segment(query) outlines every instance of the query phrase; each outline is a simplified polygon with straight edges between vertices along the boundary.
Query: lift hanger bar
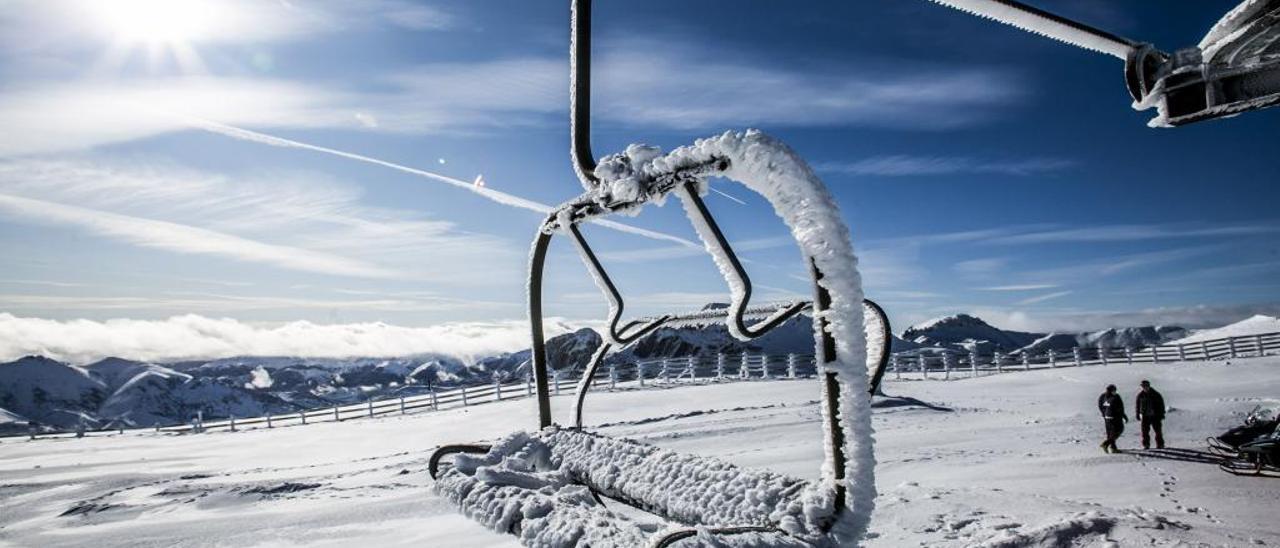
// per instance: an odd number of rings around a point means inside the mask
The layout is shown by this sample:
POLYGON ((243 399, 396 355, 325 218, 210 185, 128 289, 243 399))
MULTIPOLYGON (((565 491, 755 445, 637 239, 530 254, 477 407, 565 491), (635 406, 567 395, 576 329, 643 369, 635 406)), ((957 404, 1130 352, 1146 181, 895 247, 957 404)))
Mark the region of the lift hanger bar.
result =
POLYGON ((1014 0, 931 0, 937 3, 992 20, 1085 49, 1111 55, 1126 60, 1139 47, 1140 43, 1048 12, 1014 0))

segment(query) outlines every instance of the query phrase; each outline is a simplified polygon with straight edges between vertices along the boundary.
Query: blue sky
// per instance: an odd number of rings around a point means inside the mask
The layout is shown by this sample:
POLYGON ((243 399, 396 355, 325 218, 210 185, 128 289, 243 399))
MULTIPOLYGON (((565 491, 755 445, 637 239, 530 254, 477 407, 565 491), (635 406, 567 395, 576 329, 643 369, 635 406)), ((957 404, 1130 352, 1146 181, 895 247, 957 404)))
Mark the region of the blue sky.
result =
MULTIPOLYGON (((303 320, 319 324, 385 323, 406 326, 521 320, 527 247, 540 216, 429 178, 314 150, 277 146, 227 127, 357 154, 466 181, 482 173, 489 189, 546 204, 556 204, 580 192, 567 158, 568 1, 253 0, 8 1, 0 6, 0 184, 0 310, 18 318, 98 322, 120 318, 153 321, 189 314, 261 325, 303 320)), ((972 311, 1003 327, 1041 330, 1094 328, 1137 323, 1217 324, 1280 308, 1280 229, 1274 132, 1280 109, 1175 129, 1147 128, 1151 113, 1132 110, 1117 60, 1020 33, 926 2, 814 2, 801 9, 763 0, 732 2, 598 2, 594 150, 605 155, 638 141, 672 148, 727 129, 761 128, 787 141, 815 166, 840 202, 854 234, 869 295, 883 303, 900 326, 948 313, 972 311)), ((695 308, 726 293, 710 261, 667 242, 592 226, 586 230, 637 314, 695 308)), ((709 203, 750 264, 763 300, 808 293, 801 265, 783 227, 762 201, 725 181, 716 186, 747 204, 712 195, 709 203)), ((1169 50, 1192 44, 1232 5, 1226 2, 1113 2, 1091 0, 1037 4, 1169 50)), ((548 312, 571 321, 595 321, 606 308, 570 246, 552 248, 548 312)), ((667 206, 625 222, 682 238, 694 238, 678 207, 667 206)))

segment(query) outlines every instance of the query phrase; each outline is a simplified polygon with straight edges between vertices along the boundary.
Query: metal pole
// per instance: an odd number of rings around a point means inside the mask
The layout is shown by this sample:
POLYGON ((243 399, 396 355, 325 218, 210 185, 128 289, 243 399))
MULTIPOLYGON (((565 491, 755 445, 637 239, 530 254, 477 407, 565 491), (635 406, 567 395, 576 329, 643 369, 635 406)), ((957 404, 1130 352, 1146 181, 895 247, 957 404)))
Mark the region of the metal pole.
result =
MULTIPOLYGON (((235 416, 231 414, 229 421, 229 428, 231 432, 236 432, 235 416)), ((123 427, 121 427, 121 433, 123 433, 123 427)))
POLYGON ((1125 353, 1127 360, 1127 365, 1133 365, 1133 347, 1125 347, 1125 353))
POLYGON ((978 368, 978 355, 976 350, 970 352, 969 356, 970 362, 970 366, 976 377, 978 368))
POLYGON ((305 411, 300 411, 299 414, 301 422, 303 425, 307 424, 306 415, 305 411))
POLYGON ((1024 371, 1030 371, 1031 367, 1030 366, 1030 359, 1028 351, 1024 350, 1021 355, 1024 371))
POLYGON ((749 355, 744 351, 740 358, 739 379, 749 379, 749 355))
POLYGON ((1057 366, 1056 351, 1051 349, 1047 351, 1048 359, 1051 368, 1056 368, 1057 366))
POLYGON ((725 365, 725 355, 722 353, 717 353, 716 370, 716 375, 717 379, 722 379, 724 375, 725 365))
POLYGON ((895 374, 895 380, 901 380, 901 371, 899 365, 899 361, 896 354, 890 357, 891 366, 895 374))
POLYGON ((787 366, 788 376, 791 380, 796 378, 796 357, 794 353, 789 353, 787 359, 787 366))
POLYGON ((1178 344, 1177 347, 1178 353, 1178 357, 1179 361, 1186 361, 1186 353, 1184 344, 1178 344))
POLYGON ((996 369, 998 373, 1003 373, 1003 362, 1001 353, 998 351, 993 352, 993 359, 996 369))
POLYGON ((942 356, 942 360, 944 372, 944 379, 949 380, 950 376, 951 369, 951 363, 949 355, 945 354, 942 356))
POLYGON ((610 365, 609 367, 610 387, 611 391, 616 388, 617 380, 617 376, 616 369, 614 365, 610 365))
POLYGON ((467 390, 464 384, 461 388, 461 400, 464 407, 468 405, 467 390))
POLYGON ((431 406, 432 410, 438 410, 438 403, 437 394, 434 386, 431 386, 429 394, 430 394, 431 406))
POLYGON ((501 401, 502 399, 501 389, 501 385, 500 381, 496 380, 494 381, 495 389, 495 401, 501 401))
POLYGON ((1079 347, 1072 347, 1072 354, 1075 367, 1081 367, 1082 365, 1081 353, 1079 347))
POLYGON ((266 419, 267 427, 269 428, 273 428, 272 421, 272 417, 271 413, 266 415, 266 419))
POLYGON ((1101 360, 1103 366, 1109 366, 1108 355, 1108 350, 1110 349, 1100 344, 1099 343, 1098 349, 1101 360))
POLYGON ((637 376, 640 388, 645 386, 644 377, 644 362, 636 362, 637 372, 637 376))
POLYGON ((406 411, 405 397, 400 395, 399 399, 399 409, 402 415, 406 413, 406 411))
POLYGON ((1236 337, 1228 337, 1229 349, 1229 358, 1237 358, 1236 337))
POLYGON ((1261 333, 1255 336, 1255 344, 1257 351, 1258 356, 1260 357, 1264 355, 1264 346, 1261 333))
POLYGON ((1152 357, 1153 363, 1159 363, 1159 345, 1154 345, 1150 347, 1152 353, 1152 357))
POLYGON ((334 420, 336 421, 340 421, 340 417, 339 410, 338 406, 335 405, 333 408, 333 412, 334 420))

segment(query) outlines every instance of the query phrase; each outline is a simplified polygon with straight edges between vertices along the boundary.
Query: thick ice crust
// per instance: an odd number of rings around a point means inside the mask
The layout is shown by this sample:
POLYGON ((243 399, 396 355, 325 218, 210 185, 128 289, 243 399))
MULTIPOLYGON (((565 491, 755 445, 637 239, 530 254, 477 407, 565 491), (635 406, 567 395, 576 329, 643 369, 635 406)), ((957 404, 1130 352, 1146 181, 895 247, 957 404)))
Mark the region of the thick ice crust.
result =
POLYGON ((464 514, 495 530, 514 533, 528 546, 569 546, 588 541, 591 546, 642 546, 663 538, 670 530, 660 532, 614 513, 597 502, 585 485, 612 499, 619 500, 675 522, 704 528, 696 537, 681 541, 674 546, 742 546, 765 545, 830 546, 836 543, 822 531, 837 515, 833 495, 822 486, 768 471, 739 468, 721 460, 694 456, 629 441, 552 427, 537 433, 516 432, 499 442, 484 456, 458 455, 453 468, 446 470, 436 482, 437 491, 461 507, 464 514), (779 532, 711 535, 706 528, 748 526, 778 528, 779 532))
MULTIPOLYGON (((838 375, 842 387, 839 404, 839 420, 845 432, 847 512, 842 512, 834 533, 841 543, 852 544, 862 537, 869 524, 875 499, 873 438, 870 417, 870 396, 867 392, 866 344, 860 279, 848 229, 829 191, 801 157, 780 141, 757 130, 727 132, 663 154, 652 146, 630 145, 625 152, 602 159, 596 172, 605 189, 628 196, 642 196, 653 191, 644 184, 662 174, 720 159, 728 160, 729 167, 722 175, 743 184, 765 197, 790 229, 806 259, 811 260, 824 275, 820 283, 832 296, 831 308, 822 315, 836 343, 836 360, 824 367, 838 375)), ((830 486, 837 480, 830 456, 835 452, 828 438, 822 481, 830 486)), ((740 307, 746 296, 741 284, 731 286, 732 308, 740 307)), ((730 269, 729 259, 708 246, 722 273, 730 269)), ((697 231, 705 236, 711 230, 695 215, 689 215, 697 231)), ((822 322, 814 321, 816 342, 821 340, 822 322)))

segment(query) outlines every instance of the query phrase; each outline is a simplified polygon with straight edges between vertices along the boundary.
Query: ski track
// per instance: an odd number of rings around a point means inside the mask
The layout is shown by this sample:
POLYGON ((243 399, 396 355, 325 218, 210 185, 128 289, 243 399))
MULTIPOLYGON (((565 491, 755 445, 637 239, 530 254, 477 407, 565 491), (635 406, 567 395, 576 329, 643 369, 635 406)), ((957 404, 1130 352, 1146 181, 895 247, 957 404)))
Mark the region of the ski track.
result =
MULTIPOLYGON (((945 382, 888 382, 886 391, 910 398, 878 399, 874 417, 881 491, 866 546, 1019 547, 1280 545, 1272 520, 1280 499, 1273 480, 1228 476, 1197 455, 1201 439, 1238 420, 1238 414, 1280 390, 1279 358, 1217 364, 1147 365, 1018 373, 945 382), (1091 405, 1105 381, 1128 387, 1148 377, 1166 394, 1172 408, 1166 423, 1169 451, 1136 451, 1138 427, 1131 423, 1122 440, 1123 454, 1105 455, 1097 449, 1101 426, 1091 405)), ((195 435, 138 435, 0 443, 0 546, 143 545, 383 545, 516 546, 515 538, 495 534, 464 518, 433 493, 425 470, 431 449, 441 444, 492 439, 529 423, 529 401, 517 400, 465 409, 281 429, 195 435)), ((789 380, 596 393, 587 418, 602 432, 814 479, 822 453, 816 383, 789 380)), ((573 399, 567 395, 552 400, 562 416, 573 399)))

